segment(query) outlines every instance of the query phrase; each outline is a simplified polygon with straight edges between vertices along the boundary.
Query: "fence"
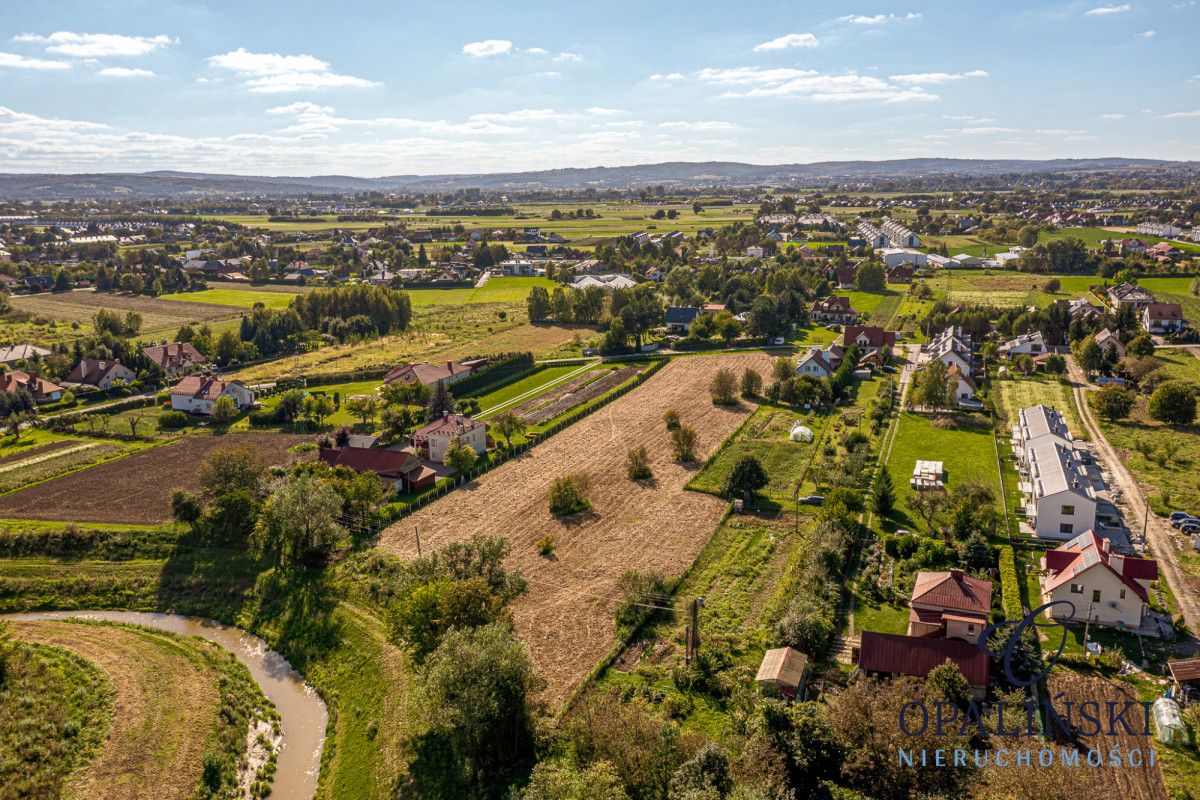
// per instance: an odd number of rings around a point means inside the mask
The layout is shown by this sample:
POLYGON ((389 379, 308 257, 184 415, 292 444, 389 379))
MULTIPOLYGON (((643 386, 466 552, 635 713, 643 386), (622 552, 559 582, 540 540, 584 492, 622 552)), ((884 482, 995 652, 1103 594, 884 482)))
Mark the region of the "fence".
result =
POLYGON ((373 533, 392 523, 402 519, 454 490, 460 484, 471 481, 506 462, 527 452, 532 448, 572 424, 587 416, 642 384, 666 364, 668 358, 660 358, 632 380, 564 415, 543 430, 530 436, 526 442, 506 448, 502 453, 493 452, 485 463, 463 475, 439 480, 434 488, 412 500, 389 504, 381 509, 380 518, 373 523, 373 533))

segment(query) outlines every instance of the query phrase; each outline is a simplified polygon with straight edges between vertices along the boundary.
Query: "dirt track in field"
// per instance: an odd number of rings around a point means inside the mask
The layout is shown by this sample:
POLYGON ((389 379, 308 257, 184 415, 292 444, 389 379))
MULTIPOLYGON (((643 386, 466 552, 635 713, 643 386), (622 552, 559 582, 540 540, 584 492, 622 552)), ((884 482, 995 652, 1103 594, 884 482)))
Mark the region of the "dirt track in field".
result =
POLYGON ((508 566, 520 569, 530 582, 530 592, 513 607, 519 635, 530 645, 540 674, 549 682, 544 699, 556 708, 614 644, 615 580, 627 570, 657 571, 670 578, 685 572, 725 511, 722 500, 683 489, 700 464, 685 466, 673 463, 669 436, 663 423, 663 411, 674 407, 698 435, 697 454, 702 462, 748 415, 753 407, 744 401, 734 407, 713 406, 707 385, 718 368, 729 367, 739 374, 748 366, 768 377, 772 358, 764 353, 679 357, 641 386, 520 456, 382 532, 380 547, 410 558, 416 555, 414 528, 419 527, 424 553, 478 532, 507 537, 513 546, 508 566), (590 474, 592 509, 569 521, 558 520, 549 513, 546 495, 553 478, 578 471, 590 474), (625 477, 626 452, 640 443, 648 448, 655 479, 647 485, 635 484, 625 477), (549 533, 557 542, 552 557, 539 557, 536 543, 549 533))
POLYGON ((208 733, 216 723, 219 700, 216 674, 176 639, 156 632, 55 621, 11 622, 16 637, 70 650, 89 660, 107 674, 114 688, 114 713, 103 747, 91 762, 72 773, 69 782, 71 796, 107 800, 189 798, 200 779, 208 733))
POLYGON ((284 464, 299 457, 287 452, 290 446, 314 438, 306 435, 260 433, 217 436, 189 435, 176 442, 154 447, 0 496, 0 516, 11 518, 103 523, 157 523, 171 520, 170 501, 174 489, 198 490, 198 468, 209 453, 219 448, 244 445, 258 453, 270 464, 284 464))

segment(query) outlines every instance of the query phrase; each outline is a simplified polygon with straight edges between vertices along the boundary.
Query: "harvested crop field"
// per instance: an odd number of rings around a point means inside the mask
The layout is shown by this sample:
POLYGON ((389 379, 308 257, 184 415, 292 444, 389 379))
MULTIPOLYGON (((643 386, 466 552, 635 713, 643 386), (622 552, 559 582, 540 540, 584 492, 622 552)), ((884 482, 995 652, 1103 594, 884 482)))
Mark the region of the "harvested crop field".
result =
POLYGON ((169 300, 144 296, 134 296, 86 291, 75 291, 52 294, 16 295, 11 298, 14 308, 41 317, 90 325, 94 314, 102 308, 123 313, 133 311, 141 314, 143 319, 142 330, 147 331, 178 327, 187 322, 237 318, 238 309, 225 305, 169 300))
POLYGON ((0 458, 0 471, 10 468, 14 468, 33 459, 44 457, 64 448, 81 445, 82 441, 76 440, 64 439, 39 445, 17 452, 11 453, 0 458))
POLYGON ((259 453, 270 465, 286 463, 300 457, 288 452, 288 448, 313 437, 295 434, 231 434, 224 436, 191 435, 176 442, 145 449, 134 454, 25 488, 0 497, 0 516, 12 518, 104 523, 158 523, 170 520, 170 498, 175 489, 197 490, 199 467, 210 452, 219 448, 244 445, 259 453))
POLYGON ((697 456, 703 461, 754 408, 745 402, 729 408, 712 405, 707 386, 718 368, 770 370, 771 358, 763 353, 676 358, 646 383, 514 459, 382 532, 379 546, 408 558, 416 555, 413 528, 419 526, 424 552, 478 532, 507 537, 513 546, 508 566, 520 569, 530 582, 529 594, 516 602, 514 612, 519 634, 531 647, 539 672, 548 682, 545 699, 556 708, 615 643, 614 611, 619 601, 615 587, 618 577, 627 570, 655 571, 674 578, 687 570, 725 511, 723 500, 683 489, 700 464, 678 465, 672 459, 670 439, 663 422, 663 411, 673 407, 698 434, 697 456), (565 521, 551 516, 545 495, 554 477, 585 471, 591 478, 591 509, 565 521), (644 483, 633 483, 624 476, 627 450, 641 443, 648 448, 654 480, 644 483), (553 556, 541 557, 536 543, 549 534, 556 540, 553 556))
POLYGON ((208 732, 216 725, 219 705, 218 676, 191 651, 196 645, 167 634, 141 629, 60 621, 15 621, 10 623, 16 638, 71 650, 97 666, 109 677, 114 690, 114 712, 104 744, 93 760, 69 776, 67 795, 91 798, 188 798, 200 780, 208 732))

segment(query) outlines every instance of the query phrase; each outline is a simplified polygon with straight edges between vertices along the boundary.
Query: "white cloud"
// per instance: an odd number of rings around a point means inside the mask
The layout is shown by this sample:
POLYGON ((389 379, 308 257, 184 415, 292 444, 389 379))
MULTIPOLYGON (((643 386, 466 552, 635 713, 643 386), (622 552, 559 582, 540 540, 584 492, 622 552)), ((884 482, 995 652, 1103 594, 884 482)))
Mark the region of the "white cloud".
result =
POLYGON ((1020 133, 1019 129, 1007 127, 989 126, 975 126, 960 129, 959 132, 965 135, 986 135, 1006 133, 1020 133))
POLYGON ((958 121, 973 122, 980 124, 996 122, 994 118, 974 116, 975 115, 943 115, 943 119, 958 121))
POLYGON ((1107 120, 1118 120, 1125 119, 1126 115, 1122 113, 1109 113, 1101 115, 1101 118, 1107 120))
POLYGON ((300 114, 304 113, 317 114, 329 114, 333 112, 333 108, 329 106, 323 106, 307 101, 299 101, 286 105, 277 106, 266 109, 266 113, 271 114, 300 114))
POLYGON ((1040 135, 1067 136, 1078 136, 1086 133, 1087 131, 1058 128, 1051 128, 1049 129, 1035 129, 1034 133, 1040 135))
POLYGON ((71 65, 65 61, 30 58, 17 54, 5 52, 0 52, 0 68, 26 69, 43 71, 69 69, 71 65))
POLYGON ((965 73, 931 72, 927 73, 915 73, 891 75, 889 79, 899 83, 919 85, 935 85, 970 78, 987 77, 988 73, 983 70, 973 70, 965 73))
POLYGON ((703 68, 697 75, 702 82, 728 86, 753 87, 739 91, 729 90, 721 96, 730 98, 761 97, 805 97, 816 102, 837 102, 861 100, 875 100, 887 102, 926 101, 936 100, 937 96, 917 86, 900 86, 878 77, 862 75, 853 72, 841 75, 824 75, 814 71, 789 68, 770 69, 747 67, 724 69, 703 68))
POLYGON ((552 60, 557 63, 572 62, 580 62, 583 60, 581 56, 572 52, 564 51, 555 56, 552 60))
POLYGON ((473 114, 468 118, 472 121, 481 121, 494 122, 528 120, 540 120, 553 119, 560 116, 552 109, 522 109, 505 112, 485 113, 473 114))
POLYGON ((1088 16, 1102 16, 1128 12, 1131 8, 1131 4, 1120 4, 1122 5, 1102 6, 1092 8, 1084 13, 1088 16))
POLYGON ((762 43, 753 48, 754 52, 781 50, 797 47, 810 48, 818 46, 818 40, 812 33, 790 33, 762 43))
POLYGON ((1142 38, 1153 38, 1157 33, 1153 30, 1147 30, 1137 35, 1142 38))
POLYGON ((532 47, 525 50, 526 53, 536 55, 548 55, 548 51, 543 48, 539 47, 532 47))
POLYGON ((683 73, 675 72, 670 73, 656 73, 649 76, 648 80, 657 82, 674 81, 682 80, 684 77, 683 73))
POLYGON ((105 129, 109 126, 99 123, 42 117, 32 114, 20 112, 0 105, 0 133, 7 132, 29 132, 34 133, 60 131, 80 131, 105 129))
POLYGON ((614 116, 626 113, 621 109, 609 108, 596 106, 586 108, 586 113, 597 116, 614 116))
POLYGON ((1161 116, 1165 119, 1184 118, 1200 117, 1200 110, 1195 110, 1191 111, 1186 111, 1172 112, 1161 116))
POLYGON ((98 74, 103 77, 116 77, 120 78, 133 77, 152 77, 156 74, 153 71, 139 68, 115 67, 108 67, 100 70, 98 74))
POLYGON ((913 21, 921 18, 921 14, 917 12, 910 12, 903 15, 888 14, 866 15, 849 15, 838 17, 839 21, 845 22, 850 24, 866 26, 877 26, 884 25, 890 22, 899 21, 913 21))
POLYGON ((17 41, 47 44, 46 51, 78 58, 129 57, 145 55, 179 41, 163 34, 150 37, 58 31, 47 36, 32 34, 22 34, 14 38, 17 41))
POLYGON ((513 48, 513 42, 509 40, 492 39, 464 44, 461 52, 466 55, 478 58, 506 54, 510 52, 513 48))
POLYGON ((262 93, 281 93, 315 89, 369 87, 379 85, 376 81, 330 72, 328 63, 311 55, 283 55, 276 53, 256 53, 239 48, 233 51, 209 57, 207 62, 213 66, 232 71, 248 78, 242 85, 251 92, 262 93))
POLYGON ((724 121, 670 121, 660 123, 658 127, 668 129, 710 131, 715 130, 733 130, 739 127, 732 123, 724 121))

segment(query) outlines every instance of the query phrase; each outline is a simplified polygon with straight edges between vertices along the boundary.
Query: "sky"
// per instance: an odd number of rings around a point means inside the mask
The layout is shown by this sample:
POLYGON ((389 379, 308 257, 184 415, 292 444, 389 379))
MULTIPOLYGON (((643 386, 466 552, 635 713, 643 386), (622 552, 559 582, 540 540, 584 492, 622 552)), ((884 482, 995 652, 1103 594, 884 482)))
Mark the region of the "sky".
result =
POLYGON ((915 157, 1036 158, 1116 156, 1200 160, 1200 0, 1006 0, 1002 2, 686 2, 375 2, 100 0, 73 2, 4 0, 0 24, 0 172, 94 172, 176 170, 265 175, 346 174, 364 176, 490 172, 715 160, 770 164, 915 157))

